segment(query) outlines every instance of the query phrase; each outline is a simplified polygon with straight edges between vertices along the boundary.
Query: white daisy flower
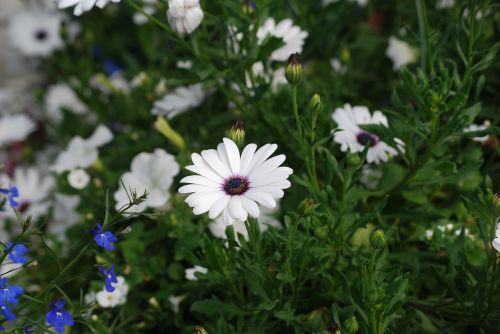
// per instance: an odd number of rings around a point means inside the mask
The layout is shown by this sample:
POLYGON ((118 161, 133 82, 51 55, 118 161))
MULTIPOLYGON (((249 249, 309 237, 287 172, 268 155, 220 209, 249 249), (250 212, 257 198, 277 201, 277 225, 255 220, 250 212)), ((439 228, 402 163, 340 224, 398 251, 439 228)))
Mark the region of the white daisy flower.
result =
MULTIPOLYGON (((491 122, 487 120, 486 120, 480 125, 476 124, 472 124, 464 129, 463 128, 463 132, 467 133, 468 132, 473 132, 482 131, 487 129, 491 126, 491 122)), ((473 140, 478 142, 483 143, 487 142, 490 138, 488 135, 484 135, 486 136, 478 137, 473 137, 473 140)))
POLYGON ((63 116, 63 110, 67 110, 75 114, 79 115, 87 113, 87 108, 79 98, 71 87, 63 83, 59 83, 49 87, 45 96, 45 103, 46 111, 48 115, 53 121, 58 123, 62 120, 63 116))
POLYGON ((69 173, 67 178, 69 183, 72 188, 79 190, 83 189, 87 186, 90 181, 90 177, 87 172, 83 169, 79 168, 73 170, 69 173))
POLYGON ((268 18, 258 30, 257 33, 258 44, 261 45, 268 36, 277 38, 282 40, 285 45, 273 51, 270 59, 277 61, 284 61, 288 59, 292 53, 301 53, 306 39, 308 37, 308 33, 297 26, 294 26, 292 19, 285 19, 276 24, 274 18, 268 18))
POLYGON ((35 130, 36 126, 33 120, 26 116, 22 114, 16 115, 5 115, 2 117, 0 117, 0 147, 13 143, 17 142, 22 141, 30 134, 35 130))
POLYGON ((393 36, 389 37, 389 43, 386 52, 386 56, 392 60, 393 64, 393 69, 396 70, 400 69, 402 67, 417 61, 419 52, 418 49, 411 46, 405 42, 393 36))
POLYGON ((195 84, 184 87, 179 87, 174 90, 165 96, 160 100, 156 101, 152 110, 152 115, 163 115, 170 119, 180 114, 196 107, 200 106, 208 94, 207 90, 204 90, 202 84, 195 84))
POLYGON ((122 0, 56 0, 58 3, 58 8, 63 9, 75 6, 73 12, 74 15, 79 16, 83 13, 91 10, 95 6, 102 9, 107 5, 110 1, 114 3, 118 3, 122 0))
POLYGON ((198 280, 198 279, 195 275, 195 273, 200 273, 204 274, 208 273, 208 269, 204 267, 196 265, 195 267, 185 269, 185 278, 188 280, 198 280))
POLYGON ((204 15, 199 3, 199 0, 168 0, 169 7, 167 13, 167 18, 169 23, 173 30, 181 34, 189 34, 193 32, 201 23, 203 19, 204 15))
POLYGON ((125 304, 127 300, 127 296, 129 289, 129 287, 125 280, 124 276, 117 276, 117 283, 112 285, 115 289, 112 293, 108 292, 104 289, 96 294, 96 299, 97 303, 100 307, 107 308, 113 308, 117 306, 125 304))
POLYGON ((496 251, 500 252, 500 224, 497 224, 495 237, 493 241, 492 240, 492 245, 496 251))
MULTIPOLYGON (((13 178, 9 178, 6 174, 0 174, 0 184, 11 184, 17 186, 19 193, 19 197, 17 211, 24 217, 32 216, 31 217, 34 222, 48 213, 48 211, 51 206, 50 195, 56 183, 52 175, 42 175, 38 169, 33 167, 23 168, 25 167, 19 167, 14 170, 13 178)), ((16 215, 13 209, 6 206, 5 211, 0 211, 0 217, 15 219, 16 215)))
POLYGON ((179 189, 179 193, 190 193, 185 202, 191 207, 196 215, 208 212, 209 218, 214 219, 222 214, 225 224, 231 224, 233 220, 246 221, 249 215, 255 218, 260 217, 260 209, 258 204, 271 209, 276 207, 276 200, 284 196, 283 189, 289 188, 291 184, 287 179, 294 171, 289 167, 280 167, 286 157, 282 154, 269 159, 271 155, 277 148, 277 144, 267 144, 257 150, 257 145, 251 143, 245 147, 241 155, 237 146, 232 140, 224 138, 222 143, 218 145, 217 149, 202 150, 201 155, 196 153, 192 154, 193 165, 185 168, 197 174, 183 178, 180 183, 189 183, 179 189))
POLYGON ((80 215, 77 210, 78 205, 80 204, 81 200, 80 196, 76 195, 67 195, 59 193, 54 194, 54 200, 52 214, 52 219, 47 228, 48 232, 57 236, 60 241, 65 242, 66 240, 65 234, 66 230, 75 224, 80 220, 80 215))
MULTIPOLYGON (((345 104, 343 108, 337 108, 332 115, 333 120, 338 124, 338 131, 332 131, 334 137, 334 141, 341 145, 341 149, 344 153, 348 150, 353 153, 362 152, 367 144, 369 147, 366 158, 368 163, 376 162, 378 165, 381 161, 386 162, 390 157, 398 154, 397 150, 391 147, 386 143, 380 140, 378 136, 360 128, 359 125, 377 124, 388 127, 388 123, 387 118, 379 111, 375 111, 372 116, 366 106, 355 106, 353 107, 349 104, 345 104)), ((394 139, 398 144, 399 149, 403 151, 403 142, 399 139, 394 139)))
MULTIPOLYGON (((270 225, 277 229, 281 229, 282 225, 280 221, 275 218, 274 215, 278 210, 278 207, 271 209, 264 207, 261 210, 261 215, 257 218, 257 222, 262 232, 266 231, 270 225)), ((213 236, 222 239, 226 239, 226 234, 225 232, 228 226, 224 223, 222 215, 212 223, 210 223, 208 227, 213 236)), ((243 235, 244 239, 248 241, 248 232, 246 228, 245 223, 240 221, 234 220, 232 224, 235 234, 239 234, 243 235)), ((235 240, 239 243, 238 239, 235 240)))
POLYGON ((114 196, 116 203, 115 209, 118 210, 130 202, 130 191, 136 191, 138 195, 142 195, 146 190, 149 195, 145 201, 130 208, 129 211, 141 212, 148 208, 156 208, 164 206, 168 201, 170 197, 169 189, 173 183, 173 179, 179 172, 180 168, 174 156, 161 149, 157 149, 152 153, 140 153, 132 160, 131 167, 131 171, 124 174, 121 178, 120 188, 115 192, 114 196))
POLYGON ((89 139, 83 139, 82 137, 78 136, 73 137, 69 143, 66 149, 59 154, 54 165, 52 167, 53 170, 59 174, 65 171, 72 170, 78 168, 88 168, 92 163, 98 159, 98 147, 102 146, 110 142, 113 138, 112 132, 105 126, 99 125, 89 139))
POLYGON ((50 11, 32 10, 27 10, 21 12, 13 17, 10 22, 8 29, 10 39, 13 46, 26 56, 48 56, 57 50, 63 47, 63 41, 60 35, 60 31, 62 20, 62 15, 50 11))

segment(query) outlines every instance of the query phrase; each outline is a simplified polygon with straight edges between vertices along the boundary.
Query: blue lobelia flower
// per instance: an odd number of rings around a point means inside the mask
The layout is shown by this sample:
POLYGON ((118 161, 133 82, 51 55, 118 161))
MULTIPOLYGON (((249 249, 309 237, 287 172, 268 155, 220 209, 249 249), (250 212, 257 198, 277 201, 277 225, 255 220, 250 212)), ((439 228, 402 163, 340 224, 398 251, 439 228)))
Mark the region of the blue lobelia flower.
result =
POLYGON ((7 280, 4 276, 4 278, 0 278, 0 305, 5 305, 9 303, 13 305, 17 305, 18 303, 18 296, 22 295, 24 293, 22 288, 20 286, 14 285, 8 286, 7 284, 7 280))
POLYGON ((65 325, 72 326, 74 325, 74 321, 72 317, 68 312, 64 310, 65 302, 60 299, 55 302, 51 304, 50 309, 47 313, 45 318, 47 323, 54 326, 56 332, 61 333, 65 332, 65 325))
POLYGON ((28 262, 28 260, 25 256, 25 255, 28 250, 28 248, 23 244, 12 244, 12 242, 10 242, 6 245, 10 260, 14 263, 19 264, 24 264, 28 262))
POLYGON ((3 188, 0 188, 0 193, 8 196, 9 205, 13 208, 16 208, 19 204, 18 202, 19 192, 17 187, 12 185, 7 189, 3 188))
POLYGON ((112 251, 114 250, 114 246, 113 243, 117 241, 116 237, 113 233, 108 231, 104 231, 101 225, 97 224, 96 228, 90 231, 95 237, 94 239, 97 244, 107 250, 112 251))
POLYGON ((10 320, 8 321, 14 320, 16 319, 16 315, 12 312, 12 308, 8 305, 1 305, 0 308, 1 313, 2 313, 6 320, 10 320))
POLYGON ((99 269, 101 273, 105 276, 105 287, 106 291, 112 293, 115 289, 115 287, 113 287, 113 284, 118 282, 117 278, 114 272, 115 265, 113 264, 108 268, 110 269, 107 269, 103 266, 99 266, 99 269))

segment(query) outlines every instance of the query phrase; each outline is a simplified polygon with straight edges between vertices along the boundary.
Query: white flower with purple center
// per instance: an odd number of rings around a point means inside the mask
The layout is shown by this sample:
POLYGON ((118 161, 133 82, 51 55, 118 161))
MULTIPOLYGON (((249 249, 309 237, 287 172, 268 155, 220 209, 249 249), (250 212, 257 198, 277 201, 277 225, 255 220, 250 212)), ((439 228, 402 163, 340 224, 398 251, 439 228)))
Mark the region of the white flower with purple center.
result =
POLYGON ((8 32, 12 45, 23 54, 27 56, 48 56, 58 49, 62 48, 64 44, 60 34, 60 30, 63 19, 61 15, 50 11, 36 10, 26 10, 12 17, 8 28, 8 32))
MULTIPOLYGON (((341 150, 344 152, 349 151, 353 153, 362 152, 368 145, 367 160, 368 164, 374 162, 378 164, 382 161, 386 162, 390 157, 398 154, 398 151, 380 139, 377 135, 361 129, 360 125, 376 124, 388 127, 388 119, 379 111, 375 111, 372 115, 366 106, 355 106, 353 107, 349 104, 345 104, 343 108, 337 108, 332 115, 333 120, 337 123, 338 129, 332 131, 334 137, 334 141, 341 145, 341 150)), ((393 139, 398 145, 400 151, 404 151, 404 143, 398 138, 393 139)))
POLYGON ((233 220, 246 221, 249 215, 254 218, 258 218, 261 212, 259 205, 272 209, 276 207, 276 200, 284 196, 283 190, 288 188, 292 185, 287 179, 294 172, 291 168, 280 166, 287 158, 283 154, 270 158, 277 148, 277 144, 267 144, 258 149, 256 144, 250 144, 245 147, 240 155, 238 147, 232 140, 225 138, 216 149, 203 150, 200 154, 192 154, 193 164, 185 168, 199 175, 190 175, 182 179, 180 183, 188 183, 179 189, 179 193, 190 193, 185 201, 193 210, 194 214, 198 215, 207 212, 210 219, 214 219, 222 215, 224 223, 228 225, 232 224, 233 220))

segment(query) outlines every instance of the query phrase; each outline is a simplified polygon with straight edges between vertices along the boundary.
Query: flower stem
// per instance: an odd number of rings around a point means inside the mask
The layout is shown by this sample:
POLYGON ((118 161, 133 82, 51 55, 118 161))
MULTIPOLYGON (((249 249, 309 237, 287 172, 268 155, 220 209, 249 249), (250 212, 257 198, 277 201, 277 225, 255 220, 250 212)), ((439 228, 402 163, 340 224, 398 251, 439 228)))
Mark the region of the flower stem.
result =
POLYGON ((302 138, 303 140, 302 131, 302 124, 299 115, 298 109, 297 92, 297 85, 293 85, 291 86, 292 90, 292 93, 293 111, 297 127, 298 137, 299 143, 302 144, 302 138))
POLYGON ((431 52, 429 35, 428 31, 429 26, 427 17, 427 13, 424 1, 422 0, 416 0, 416 6, 418 19, 419 29, 419 34, 421 53, 421 66, 423 71, 426 72, 428 65, 431 75, 435 73, 434 65, 432 59, 431 52))

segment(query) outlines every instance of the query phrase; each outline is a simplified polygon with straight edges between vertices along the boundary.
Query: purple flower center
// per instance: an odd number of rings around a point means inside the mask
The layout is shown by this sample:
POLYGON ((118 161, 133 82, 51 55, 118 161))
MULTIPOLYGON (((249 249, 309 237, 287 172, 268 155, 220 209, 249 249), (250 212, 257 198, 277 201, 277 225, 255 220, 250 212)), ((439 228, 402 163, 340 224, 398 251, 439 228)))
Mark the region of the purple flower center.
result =
POLYGON ((40 41, 41 41, 45 40, 48 36, 48 35, 47 31, 41 30, 39 30, 35 32, 35 38, 40 41))
POLYGON ((28 201, 22 201, 19 205, 17 209, 20 213, 23 213, 27 212, 30 207, 31 203, 28 201))
POLYGON ((249 183, 247 179, 244 177, 236 176, 228 179, 225 183, 223 187, 223 188, 227 195, 236 196, 244 194, 249 188, 249 183))
POLYGON ((363 131, 359 133, 358 133, 356 137, 359 144, 363 146, 367 146, 372 147, 376 145, 379 141, 379 138, 375 135, 368 132, 363 131))

